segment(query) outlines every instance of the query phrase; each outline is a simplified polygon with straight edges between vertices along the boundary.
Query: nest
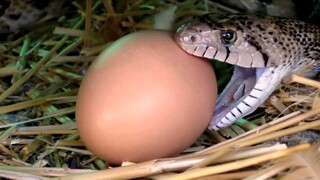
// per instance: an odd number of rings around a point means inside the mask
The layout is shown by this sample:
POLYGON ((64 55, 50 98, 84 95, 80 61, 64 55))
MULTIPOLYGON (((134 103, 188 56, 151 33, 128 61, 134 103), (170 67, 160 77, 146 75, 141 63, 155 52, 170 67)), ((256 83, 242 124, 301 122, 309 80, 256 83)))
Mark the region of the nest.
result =
POLYGON ((34 24, 26 28, 24 32, 11 35, 8 41, 0 45, 1 66, 0 71, 0 98, 1 142, 0 146, 1 154, 0 177, 14 179, 45 179, 49 178, 70 179, 131 179, 135 178, 158 179, 262 179, 273 177, 280 177, 290 179, 307 174, 311 177, 320 177, 315 174, 320 170, 319 148, 317 144, 312 145, 308 143, 311 136, 311 141, 316 142, 320 138, 311 133, 320 131, 320 120, 315 116, 320 113, 319 91, 320 83, 297 76, 292 77, 292 82, 284 85, 265 103, 265 110, 248 119, 242 119, 229 128, 217 132, 205 131, 193 146, 178 157, 166 159, 157 159, 138 164, 126 163, 119 167, 112 167, 106 162, 98 158, 85 148, 79 137, 75 123, 75 100, 80 83, 89 65, 103 49, 107 48, 113 41, 129 33, 144 29, 152 29, 155 25, 155 21, 162 12, 170 12, 174 22, 166 22, 160 26, 174 29, 181 24, 190 20, 194 16, 204 14, 208 12, 237 13, 238 11, 227 6, 210 1, 199 1, 195 0, 181 1, 170 0, 166 1, 150 1, 146 0, 132 1, 96 1, 88 0, 84 3, 76 1, 57 15, 48 15, 34 24), (294 143, 289 147, 281 142, 288 142, 290 135, 297 136, 294 143), (305 138, 306 131, 312 134, 305 138))

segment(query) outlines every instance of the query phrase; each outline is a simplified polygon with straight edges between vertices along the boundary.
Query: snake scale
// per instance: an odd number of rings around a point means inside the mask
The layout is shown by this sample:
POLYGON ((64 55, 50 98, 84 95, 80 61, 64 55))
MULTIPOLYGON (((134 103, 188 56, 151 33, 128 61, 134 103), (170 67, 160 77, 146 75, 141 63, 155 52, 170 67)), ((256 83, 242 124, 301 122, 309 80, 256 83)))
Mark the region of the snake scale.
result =
POLYGON ((188 53, 197 56, 220 61, 235 65, 233 75, 229 83, 217 99, 216 108, 212 119, 209 125, 209 129, 218 130, 229 126, 239 119, 251 113, 259 107, 271 94, 276 89, 283 79, 289 77, 311 62, 315 62, 311 69, 305 74, 311 76, 320 71, 319 61, 320 53, 320 28, 312 24, 297 20, 261 15, 229 15, 207 14, 183 25, 176 31, 176 40, 180 47, 188 53))

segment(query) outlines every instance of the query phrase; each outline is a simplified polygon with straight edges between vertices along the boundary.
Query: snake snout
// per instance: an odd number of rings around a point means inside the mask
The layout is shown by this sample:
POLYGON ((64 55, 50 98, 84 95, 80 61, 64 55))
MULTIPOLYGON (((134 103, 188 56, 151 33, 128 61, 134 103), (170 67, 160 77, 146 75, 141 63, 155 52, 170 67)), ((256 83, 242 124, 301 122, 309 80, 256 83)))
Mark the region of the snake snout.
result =
POLYGON ((190 54, 200 57, 204 57, 209 59, 213 58, 217 51, 217 45, 212 44, 212 31, 209 26, 202 23, 189 23, 180 27, 179 27, 175 35, 175 37, 176 41, 181 48, 190 54))
POLYGON ((197 34, 186 30, 185 28, 180 28, 180 30, 178 29, 176 34, 175 37, 176 41, 181 48, 190 54, 193 54, 194 52, 197 47, 197 43, 196 43, 200 38, 197 34))

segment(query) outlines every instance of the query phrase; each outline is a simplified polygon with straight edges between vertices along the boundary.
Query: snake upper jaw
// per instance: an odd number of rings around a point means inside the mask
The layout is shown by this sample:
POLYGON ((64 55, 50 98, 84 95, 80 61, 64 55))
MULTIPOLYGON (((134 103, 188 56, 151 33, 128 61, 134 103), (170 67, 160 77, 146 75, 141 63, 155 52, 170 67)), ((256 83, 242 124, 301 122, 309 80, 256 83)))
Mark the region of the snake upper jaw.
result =
POLYGON ((217 46, 213 46, 211 45, 220 40, 217 36, 218 31, 213 32, 211 28, 207 25, 200 23, 201 24, 197 23, 190 22, 190 23, 184 25, 178 28, 176 32, 175 37, 176 41, 181 48, 188 53, 199 57, 203 57, 211 59, 216 54, 217 50, 217 46))

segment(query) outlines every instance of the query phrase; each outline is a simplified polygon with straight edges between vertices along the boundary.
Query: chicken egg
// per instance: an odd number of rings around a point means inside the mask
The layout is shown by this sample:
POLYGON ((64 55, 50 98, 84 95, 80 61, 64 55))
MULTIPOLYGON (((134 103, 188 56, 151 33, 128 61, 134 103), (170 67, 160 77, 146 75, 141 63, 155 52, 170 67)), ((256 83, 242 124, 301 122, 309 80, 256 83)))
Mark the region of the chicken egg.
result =
POLYGON ((98 58, 91 64, 80 86, 76 104, 76 118, 78 130, 81 138, 87 148, 99 157, 113 164, 119 164, 124 161, 139 162, 160 158, 176 156, 195 142, 208 125, 213 113, 217 94, 217 88, 215 76, 213 69, 209 62, 200 58, 192 56, 183 51, 175 42, 173 36, 170 32, 158 30, 147 30, 133 33, 123 37, 116 41, 100 54, 98 58))

